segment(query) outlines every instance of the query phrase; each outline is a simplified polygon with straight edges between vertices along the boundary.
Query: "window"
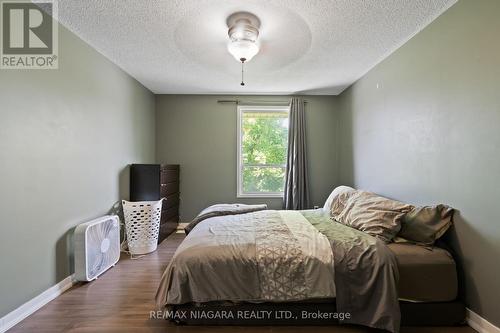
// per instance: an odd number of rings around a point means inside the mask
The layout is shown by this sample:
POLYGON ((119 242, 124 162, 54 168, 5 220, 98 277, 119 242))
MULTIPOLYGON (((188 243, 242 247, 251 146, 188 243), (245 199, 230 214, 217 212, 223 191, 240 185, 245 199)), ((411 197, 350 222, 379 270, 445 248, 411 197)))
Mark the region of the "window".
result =
POLYGON ((289 110, 288 106, 238 106, 238 180, 237 197, 282 197, 284 189, 286 160, 287 156, 288 128, 288 122, 289 110))

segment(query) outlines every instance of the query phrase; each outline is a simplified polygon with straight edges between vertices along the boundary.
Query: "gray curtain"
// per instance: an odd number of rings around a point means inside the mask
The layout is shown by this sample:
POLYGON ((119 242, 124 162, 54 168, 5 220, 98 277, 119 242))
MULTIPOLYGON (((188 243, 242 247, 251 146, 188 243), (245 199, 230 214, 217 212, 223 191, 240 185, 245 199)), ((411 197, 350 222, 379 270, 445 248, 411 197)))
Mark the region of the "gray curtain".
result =
POLYGON ((297 210, 309 208, 309 193, 307 171, 306 142, 305 125, 305 119, 304 102, 302 98, 294 97, 291 99, 289 119, 288 150, 285 179, 284 200, 284 208, 290 210, 297 210))

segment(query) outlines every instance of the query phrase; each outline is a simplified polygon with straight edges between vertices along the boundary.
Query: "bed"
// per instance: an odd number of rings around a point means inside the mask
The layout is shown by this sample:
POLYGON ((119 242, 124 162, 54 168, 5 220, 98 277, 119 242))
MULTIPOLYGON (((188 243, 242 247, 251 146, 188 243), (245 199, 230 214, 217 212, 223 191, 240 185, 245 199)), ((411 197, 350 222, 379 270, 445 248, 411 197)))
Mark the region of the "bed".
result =
POLYGON ((244 324, 273 325, 295 325, 356 324, 398 332, 400 325, 446 325, 463 323, 464 305, 457 300, 458 283, 455 261, 448 251, 439 247, 425 247, 408 243, 386 243, 361 231, 333 221, 329 213, 322 209, 299 211, 251 210, 252 206, 238 205, 237 209, 207 209, 191 225, 190 232, 177 250, 162 278, 156 297, 158 306, 190 315, 170 318, 179 323, 206 325, 240 325, 244 324), (246 318, 242 313, 250 313, 246 318), (260 318, 256 313, 264 314, 260 318))

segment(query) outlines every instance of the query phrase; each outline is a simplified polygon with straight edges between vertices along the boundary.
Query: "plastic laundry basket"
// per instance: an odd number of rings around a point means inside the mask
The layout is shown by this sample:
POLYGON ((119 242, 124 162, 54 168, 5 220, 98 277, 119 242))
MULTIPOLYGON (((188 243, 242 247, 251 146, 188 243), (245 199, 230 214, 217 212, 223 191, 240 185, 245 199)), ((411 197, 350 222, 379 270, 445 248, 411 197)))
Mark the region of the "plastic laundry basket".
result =
POLYGON ((130 254, 135 255, 146 254, 155 251, 157 247, 161 213, 162 203, 163 200, 155 201, 147 201, 131 202, 123 200, 122 201, 125 223, 127 241, 130 254))

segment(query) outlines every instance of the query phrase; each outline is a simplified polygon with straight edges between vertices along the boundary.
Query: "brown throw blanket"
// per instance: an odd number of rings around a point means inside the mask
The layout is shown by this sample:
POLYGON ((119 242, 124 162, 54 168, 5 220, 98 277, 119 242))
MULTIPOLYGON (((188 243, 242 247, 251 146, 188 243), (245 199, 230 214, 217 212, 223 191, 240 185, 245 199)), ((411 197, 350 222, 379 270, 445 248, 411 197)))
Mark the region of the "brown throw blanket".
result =
POLYGON ((321 210, 301 211, 304 216, 315 228, 329 239, 334 257, 335 269, 335 283, 337 288, 336 297, 337 311, 351 313, 351 318, 344 320, 344 323, 352 323, 395 332, 399 332, 400 324, 400 313, 397 288, 399 273, 395 256, 382 241, 363 232, 346 226, 340 223, 330 220, 329 214, 321 210))
POLYGON ((266 210, 267 208, 267 204, 260 204, 254 205, 240 204, 234 203, 236 204, 219 204, 213 205, 205 209, 201 212, 184 228, 186 235, 199 223, 206 219, 219 216, 232 215, 244 214, 257 211, 266 210))

